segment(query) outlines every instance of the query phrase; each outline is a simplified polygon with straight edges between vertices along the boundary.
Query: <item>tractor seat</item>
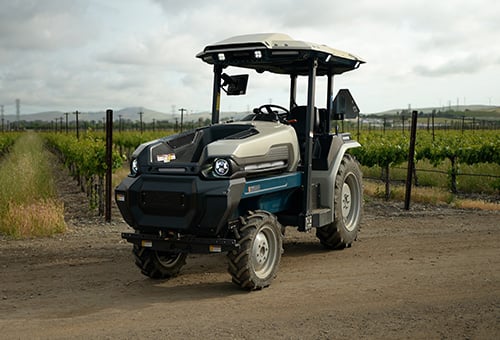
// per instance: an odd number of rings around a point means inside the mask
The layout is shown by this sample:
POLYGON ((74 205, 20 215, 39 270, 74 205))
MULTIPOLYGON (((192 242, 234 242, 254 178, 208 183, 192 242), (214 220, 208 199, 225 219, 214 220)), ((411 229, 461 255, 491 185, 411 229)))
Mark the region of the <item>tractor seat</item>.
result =
MULTIPOLYGON (((307 119, 307 106, 296 106, 291 110, 287 120, 289 121, 291 126, 295 129, 300 149, 301 160, 305 158, 305 145, 307 133, 306 129, 307 119)), ((314 111, 314 122, 313 131, 317 133, 320 127, 320 123, 318 110, 315 106, 314 111)), ((313 158, 314 158, 321 154, 321 147, 316 138, 314 138, 313 143, 313 158)))

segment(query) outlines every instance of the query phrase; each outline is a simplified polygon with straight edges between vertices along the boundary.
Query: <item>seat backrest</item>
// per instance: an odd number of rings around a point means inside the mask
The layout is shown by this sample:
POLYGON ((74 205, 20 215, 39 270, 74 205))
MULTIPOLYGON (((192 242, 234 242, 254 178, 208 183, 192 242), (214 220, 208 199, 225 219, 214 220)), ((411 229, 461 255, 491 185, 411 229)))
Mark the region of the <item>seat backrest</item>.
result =
MULTIPOLYGON (((306 130, 307 114, 307 106, 297 106, 292 109, 288 117, 288 121, 292 121, 292 126, 296 129, 297 135, 302 135, 306 133, 305 128, 306 130)), ((314 111, 314 122, 313 131, 318 130, 320 123, 319 115, 318 110, 315 106, 314 111)))
MULTIPOLYGON (((307 133, 306 129, 307 119, 307 106, 295 106, 290 112, 288 117, 288 121, 290 121, 290 125, 295 129, 299 145, 300 151, 301 159, 304 159, 305 153, 305 144, 307 133)), ((313 131, 317 132, 320 127, 320 124, 318 110, 315 106, 314 111, 314 122, 313 131)), ((318 152, 315 152, 317 148, 315 147, 316 143, 313 146, 313 157, 318 152)))

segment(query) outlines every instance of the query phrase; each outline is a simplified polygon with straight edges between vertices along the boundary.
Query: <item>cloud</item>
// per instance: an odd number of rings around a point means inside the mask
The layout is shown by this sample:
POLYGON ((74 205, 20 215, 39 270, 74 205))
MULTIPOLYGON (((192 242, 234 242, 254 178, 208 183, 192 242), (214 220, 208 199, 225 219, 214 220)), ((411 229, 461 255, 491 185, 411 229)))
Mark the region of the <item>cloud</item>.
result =
POLYGON ((108 47, 106 51, 97 54, 96 60, 112 64, 116 64, 135 65, 145 67, 161 66, 167 69, 182 71, 188 71, 192 70, 191 64, 194 60, 195 54, 201 49, 191 34, 173 34, 164 30, 160 30, 137 36, 129 36, 122 40, 118 41, 115 45, 108 47))
POLYGON ((90 25, 85 15, 87 5, 84 1, 47 0, 31 1, 8 1, 2 2, 2 11, 0 11, 0 45, 5 49, 36 50, 49 50, 79 45, 88 42, 93 35, 93 29, 94 25, 90 25))
MULTIPOLYGON (((169 112, 171 105, 200 109, 210 108, 212 68, 194 57, 205 46, 234 35, 263 32, 283 32, 295 38, 324 44, 356 54, 367 61, 359 70, 336 78, 336 86, 349 87, 365 111, 376 111, 422 101, 437 102, 434 97, 461 96, 495 96, 494 80, 500 78, 500 48, 496 46, 500 30, 500 5, 489 0, 465 1, 434 1, 362 0, 341 3, 329 0, 311 0, 306 3, 287 0, 248 0, 243 2, 194 0, 190 1, 154 0, 139 2, 80 0, 4 1, 0 15, 0 103, 7 104, 20 97, 23 104, 53 109, 100 109, 107 107, 141 106, 169 112), (459 77, 460 81, 444 86, 450 76, 459 77), (425 88, 427 92, 414 91, 425 88)), ((275 79, 266 75, 260 79, 251 73, 248 95, 230 103, 232 109, 246 109, 248 105, 258 105, 272 98, 274 103, 284 103, 288 100, 286 91, 287 81, 283 87, 273 86, 275 79)))
POLYGON ((446 60, 438 62, 434 65, 422 64, 416 65, 413 69, 416 74, 428 77, 439 77, 444 76, 477 73, 491 66, 500 65, 500 57, 496 58, 492 58, 477 54, 469 54, 464 56, 448 56, 446 60))

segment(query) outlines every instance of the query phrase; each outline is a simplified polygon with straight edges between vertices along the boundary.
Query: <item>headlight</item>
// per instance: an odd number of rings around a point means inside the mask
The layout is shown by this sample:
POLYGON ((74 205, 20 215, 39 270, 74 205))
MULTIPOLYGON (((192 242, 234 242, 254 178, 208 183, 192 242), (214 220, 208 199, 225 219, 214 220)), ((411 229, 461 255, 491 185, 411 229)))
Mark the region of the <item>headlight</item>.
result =
POLYGON ((216 159, 213 164, 213 168, 214 172, 217 176, 226 176, 228 175, 230 171, 230 167, 229 162, 225 159, 216 159))
POLYGON ((138 171, 138 164, 137 159, 133 159, 130 166, 130 170, 132 175, 136 175, 138 171))

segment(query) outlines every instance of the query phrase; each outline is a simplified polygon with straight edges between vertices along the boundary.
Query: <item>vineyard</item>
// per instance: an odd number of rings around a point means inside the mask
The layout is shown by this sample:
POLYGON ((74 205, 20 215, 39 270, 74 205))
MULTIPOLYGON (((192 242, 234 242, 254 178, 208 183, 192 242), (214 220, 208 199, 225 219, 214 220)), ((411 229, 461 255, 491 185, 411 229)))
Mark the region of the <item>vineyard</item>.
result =
MULTIPOLYGON (((483 130, 468 131, 464 133, 459 131, 439 131, 433 134, 420 129, 417 134, 415 155, 416 165, 413 173, 429 172, 435 174, 445 174, 447 179, 445 183, 449 190, 454 193, 458 193, 458 176, 481 176, 481 182, 489 188, 489 194, 500 190, 500 136, 497 131, 483 130)), ((398 131, 360 133, 359 140, 363 147, 351 151, 365 168, 365 173, 370 173, 373 177, 375 171, 380 171, 380 177, 386 184, 386 199, 390 194, 391 173, 408 160, 409 135, 398 131)), ((429 181, 428 186, 437 184, 429 181)), ((415 176, 417 183, 419 177, 415 176)))
MULTIPOLYGON (((455 131, 449 130, 441 130, 431 133, 423 129, 417 132, 414 175, 415 180, 414 184, 420 186, 444 187, 453 193, 462 192, 483 193, 496 195, 500 190, 500 134, 494 130, 455 131)), ((68 169, 70 174, 75 178, 82 191, 86 192, 90 208, 98 210, 100 216, 104 212, 104 181, 107 168, 105 150, 105 132, 86 130, 77 137, 74 133, 52 132, 39 133, 46 145, 68 169)), ((360 132, 358 138, 363 147, 350 151, 361 163, 365 177, 379 179, 385 183, 385 198, 389 200, 391 193, 391 183, 405 180, 405 166, 408 158, 409 140, 409 133, 402 131, 372 131, 360 132)), ((171 134, 173 130, 141 131, 128 131, 113 133, 112 168, 113 172, 124 167, 130 159, 132 153, 139 144, 171 134)), ((21 133, 0 133, 0 155, 7 153, 21 133)))
MULTIPOLYGON (((68 169, 70 173, 77 181, 82 191, 86 192, 89 199, 90 208, 94 209, 97 208, 100 216, 104 211, 104 181, 107 168, 105 149, 105 133, 89 131, 77 137, 71 134, 53 133, 43 133, 44 139, 48 147, 58 156, 60 160, 68 169)), ((164 131, 141 133, 134 132, 119 133, 114 136, 112 158, 112 171, 122 168, 124 161, 129 160, 134 149, 140 144, 147 141, 164 136, 169 133, 164 131)))
MULTIPOLYGON (((415 184, 426 186, 445 186, 453 193, 461 191, 495 193, 500 190, 500 135, 495 130, 455 131, 438 131, 433 134, 425 130, 419 130, 417 135, 416 150, 415 184), (479 176, 480 180, 474 182, 482 185, 471 184, 466 180, 459 180, 467 176, 479 176)), ((97 207, 101 214, 103 205, 103 180, 106 169, 104 149, 105 145, 105 136, 103 132, 87 132, 78 139, 73 134, 53 133, 44 133, 48 145, 56 152, 89 197, 90 207, 97 207)), ((408 160, 409 133, 394 131, 378 131, 363 132, 358 136, 362 147, 352 151, 364 168, 365 175, 382 179, 386 185, 385 197, 390 198, 390 181, 404 180, 401 167, 408 160)), ((113 171, 122 167, 124 163, 129 160, 132 153, 139 144, 171 134, 171 129, 162 131, 148 131, 143 133, 130 131, 115 133, 113 140, 113 171)))

